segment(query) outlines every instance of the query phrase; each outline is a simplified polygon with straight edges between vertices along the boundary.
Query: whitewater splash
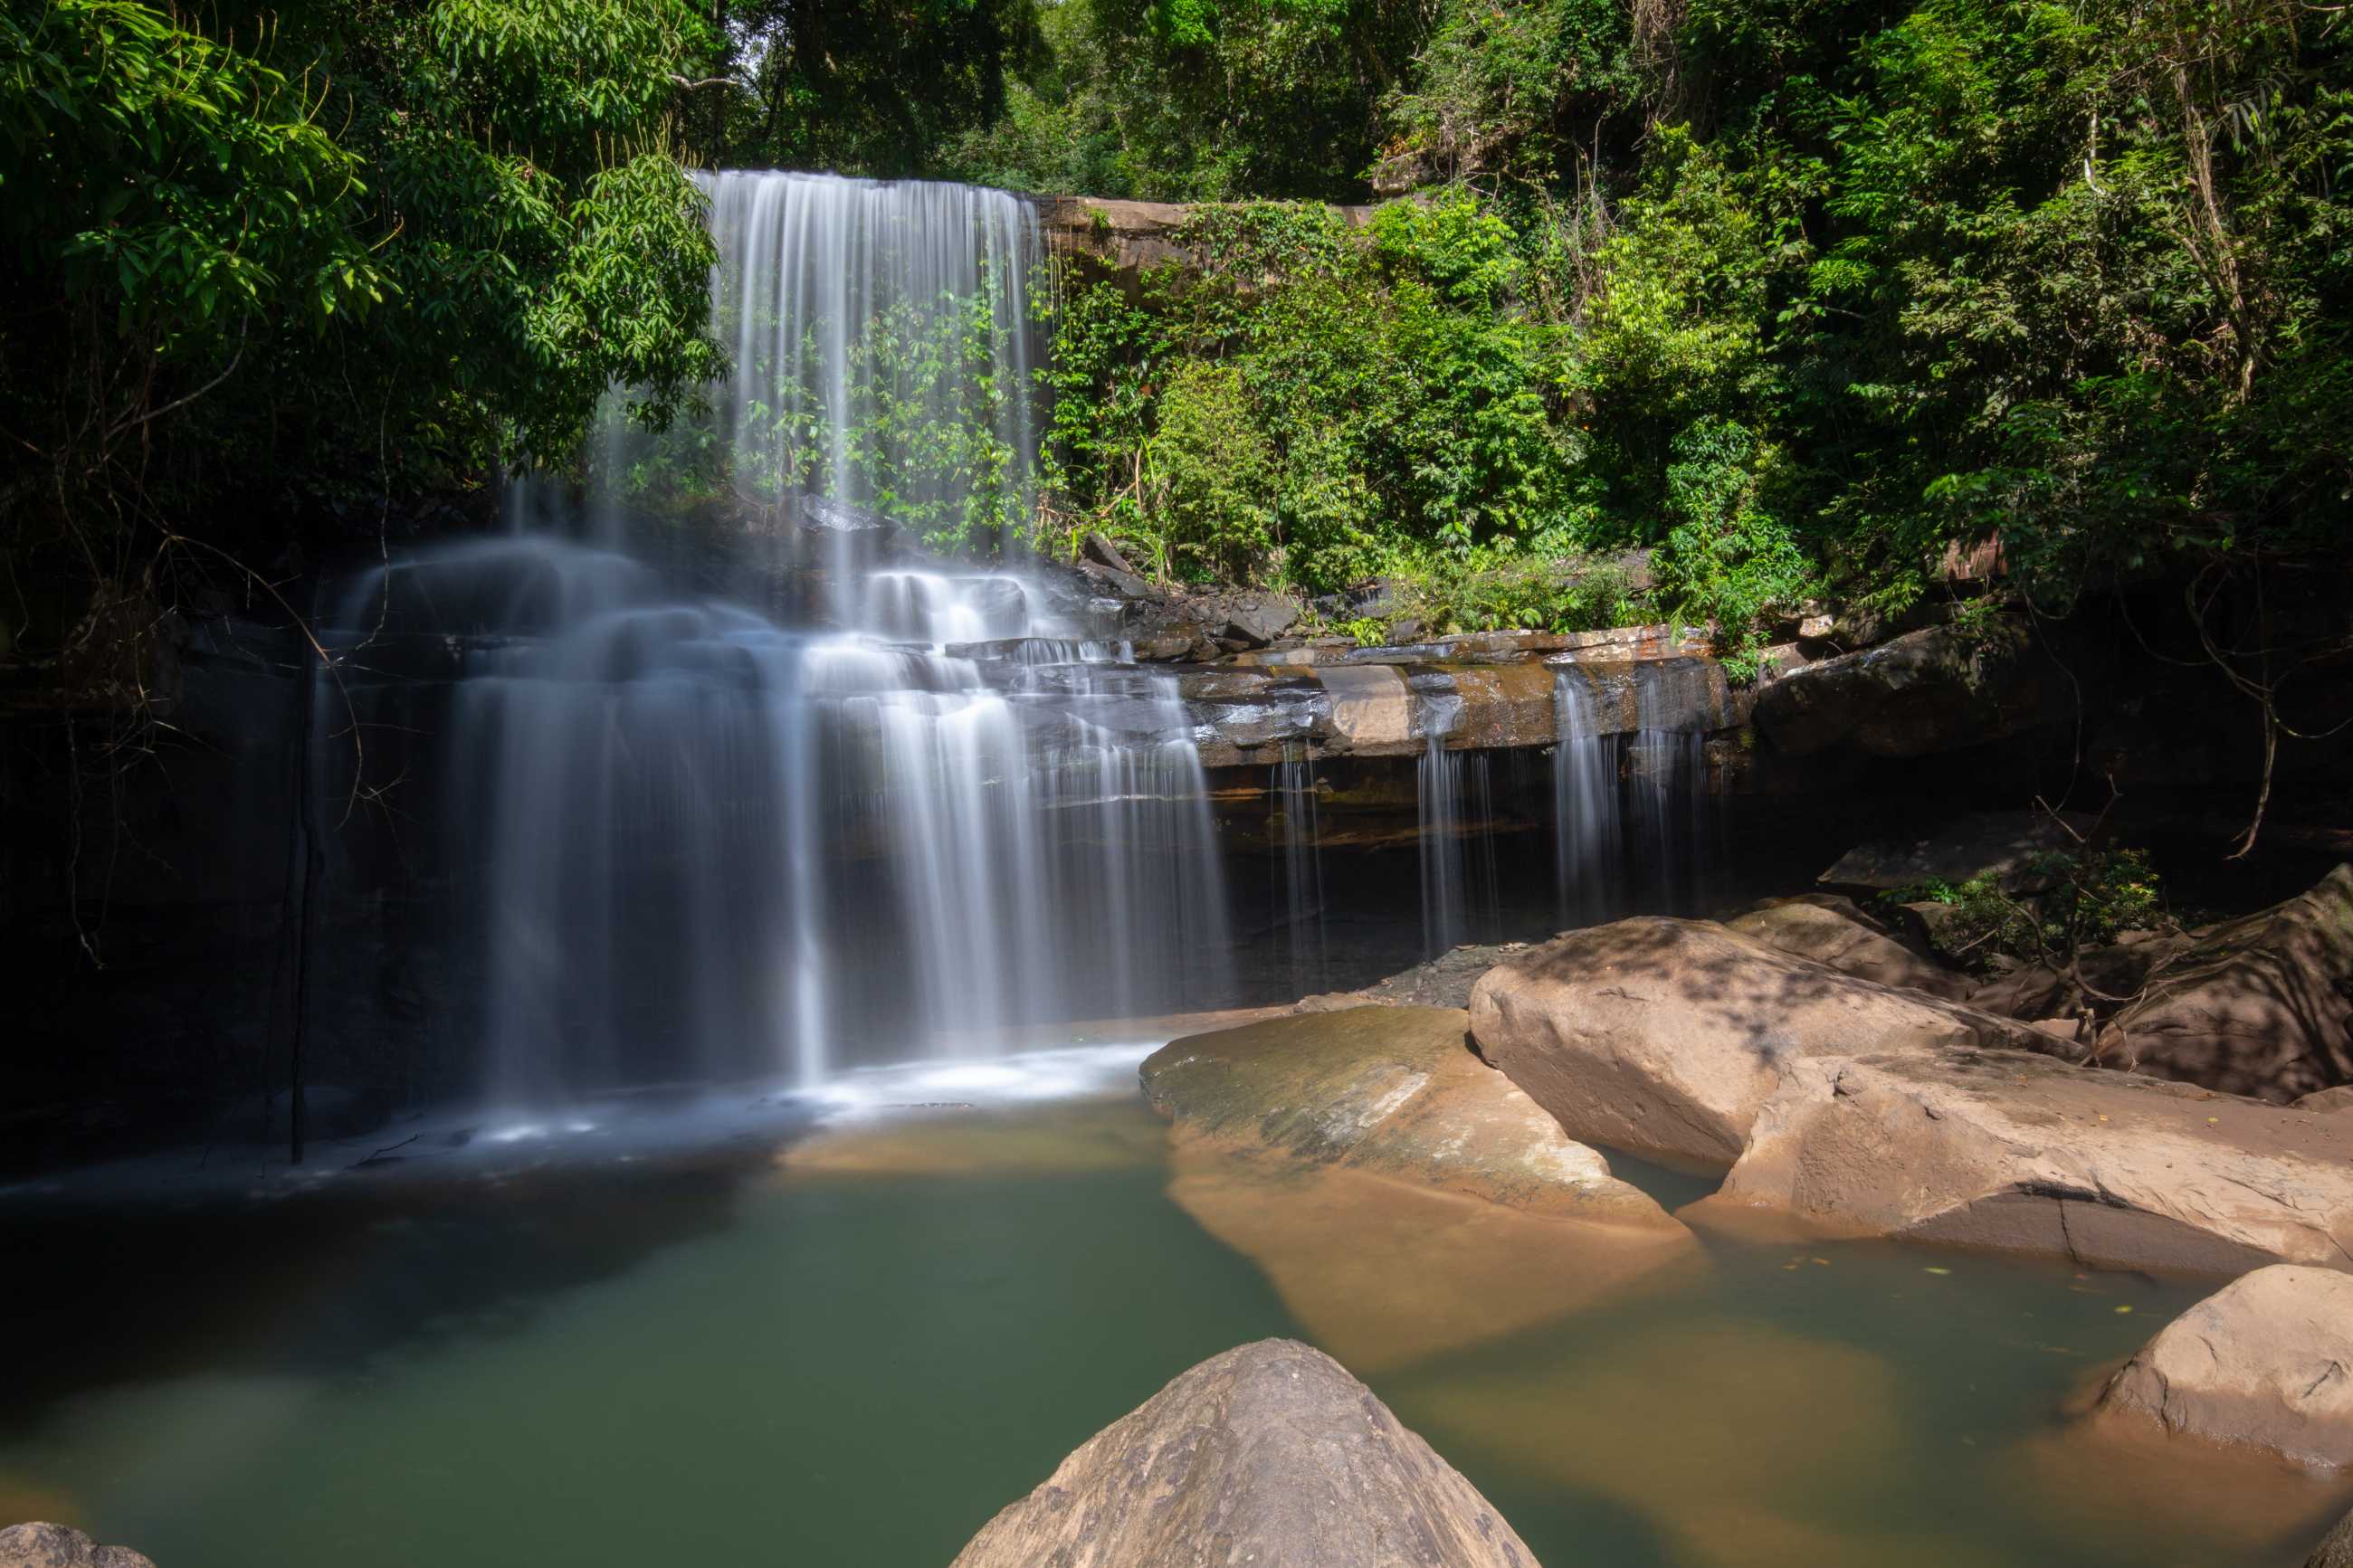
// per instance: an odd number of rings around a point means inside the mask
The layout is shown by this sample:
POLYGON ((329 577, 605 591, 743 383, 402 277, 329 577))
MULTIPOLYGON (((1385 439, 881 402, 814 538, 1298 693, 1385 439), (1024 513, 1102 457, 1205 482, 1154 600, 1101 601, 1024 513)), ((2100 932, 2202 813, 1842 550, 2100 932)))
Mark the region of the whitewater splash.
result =
POLYGON ((488 1095, 499 1104, 543 1105, 622 1085, 779 1077, 812 1086, 859 1062, 956 1055, 989 1031, 1056 1018, 1128 1016, 1218 1005, 1229 988, 1227 896, 1195 737, 1171 679, 1128 665, 1022 574, 909 557, 904 533, 1025 512, 1032 459, 1027 289, 1039 242, 1025 203, 967 187, 731 172, 705 177, 719 253, 713 302, 735 369, 717 394, 713 432, 733 453, 736 487, 774 531, 793 529, 825 587, 806 618, 690 594, 632 550, 618 473, 632 437, 609 420, 585 497, 533 480, 510 494, 514 534, 395 561, 358 585, 330 632, 353 649, 388 631, 446 640, 461 658, 446 720, 448 802, 480 945, 488 1095), (898 352, 944 333, 964 350, 913 370, 898 352), (941 455, 951 426, 973 444, 941 455))

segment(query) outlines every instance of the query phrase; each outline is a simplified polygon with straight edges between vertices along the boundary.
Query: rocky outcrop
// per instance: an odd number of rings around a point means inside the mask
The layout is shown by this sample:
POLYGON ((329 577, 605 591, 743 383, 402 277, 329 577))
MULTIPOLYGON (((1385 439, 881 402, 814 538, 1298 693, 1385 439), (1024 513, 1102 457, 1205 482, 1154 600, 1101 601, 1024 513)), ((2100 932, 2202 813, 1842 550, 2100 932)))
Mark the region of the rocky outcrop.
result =
POLYGON ((1988 812, 1968 814, 1942 824, 1932 833, 1916 838, 1870 842, 1855 847, 1817 879, 1824 887, 1887 891, 1937 881, 1957 885, 1986 873, 1997 876, 2007 891, 2024 891, 2036 880, 2031 867, 2039 857, 2073 853, 2079 846, 2074 834, 2090 831, 2094 823, 2078 814, 2053 815, 2036 812, 1988 812))
POLYGON ((2156 971, 2173 963, 2189 944, 2188 938, 2146 931, 2126 942, 2079 951, 2069 973, 2039 964, 2019 964, 1969 990, 1968 1004, 1992 1013, 2031 1020, 2063 1018, 2073 1022, 2088 1012, 2096 1017, 2115 1011, 2115 998, 2136 997, 2156 971))
POLYGON ((1293 1010, 1299 1013, 1336 1012, 1366 1005, 1412 1005, 1446 1008, 1467 1008, 1475 982, 1499 961, 1527 950, 1527 942, 1515 942, 1494 944, 1466 944, 1356 991, 1322 994, 1302 999, 1293 1010))
POLYGON ((1777 679, 1759 690, 1755 721, 1765 738, 1786 756, 1811 755, 1842 744, 1871 756, 1914 757, 1968 748, 2031 730, 2062 714, 2044 671, 2052 667, 2035 652, 2024 624, 2004 616, 1978 628, 1935 626, 1906 633, 1879 646, 1823 660, 1777 679))
POLYGON ((1851 900, 1837 895, 1813 894, 1770 900, 1725 921, 1725 928, 1782 952, 1820 963, 1842 973, 1894 987, 1921 990, 1949 1000, 1960 1000, 1971 989, 1968 979, 1931 961, 1900 941, 1887 924, 1866 913, 1851 900))
MULTIPOLYGON (((1063 254, 1085 256, 1105 270, 1132 283, 1140 273, 1166 266, 1196 267, 1198 260, 1183 240, 1184 230, 1197 209, 1191 205, 1066 196, 1042 199, 1036 204, 1039 226, 1050 244, 1063 254)), ((1372 207, 1341 206, 1336 209, 1350 226, 1360 226, 1368 220, 1372 207)))
POLYGON ((2287 902, 2200 933, 2197 942, 2153 978, 2147 994, 2116 1015, 2099 1036, 2102 1060, 2224 1091, 2284 1101, 2353 1081, 2353 866, 2341 866, 2312 889, 2287 902))
POLYGON ((29 1522, 0 1530, 0 1568, 156 1568, 151 1559, 129 1548, 100 1544, 83 1532, 55 1523, 29 1522))
POLYGON ((2305 1568, 2353 1568, 2353 1513, 2348 1513, 2320 1542, 2306 1563, 2305 1568))
POLYGON ((2171 1432, 2211 1441, 2263 1447, 2297 1463, 2330 1467, 2353 1465, 2353 1275, 2330 1269, 2281 1265, 2256 1269, 2191 1308, 2163 1329, 2110 1379, 2099 1397, 2098 1411, 2106 1417, 2157 1421, 2171 1432))
POLYGON ((2341 1114, 2353 1111, 2353 1086, 2339 1086, 2300 1097, 2295 1102, 2297 1108, 2327 1114, 2341 1114))
POLYGON ((2353 1133, 2328 1118, 2146 1077, 2074 1067, 2025 1052, 1957 1050, 1793 1061, 1757 1116, 1747 1147, 1716 1194, 1680 1212, 1692 1223, 1739 1226, 1767 1215, 1824 1235, 1888 1237, 2072 1258, 2084 1264, 2224 1275, 2278 1261, 2353 1269, 2353 1133))
POLYGON ((2023 1026, 1915 991, 1900 990, 1784 952, 1712 922, 1643 917, 1575 931, 1499 963, 1473 988, 1470 1024, 1479 1049, 1577 1139, 1691 1166, 1721 1170, 1739 1157, 1759 1109, 1792 1066, 1808 1058, 1901 1049, 1926 1051, 1998 1045, 2034 1050, 2059 1044, 2023 1026))
POLYGON ((1644 1194, 1612 1176, 1602 1156, 1571 1140, 1521 1091, 1467 1049, 1462 1011, 1398 1005, 1298 1016, 1174 1042, 1145 1065, 1148 1094, 1173 1117, 1169 1197, 1208 1232, 1259 1267, 1294 1318, 1350 1366, 1377 1372, 1498 1338, 1703 1265, 1694 1237, 1644 1194))
POLYGON ((1467 1047, 1465 1013, 1457 1009, 1398 1005, 1290 1016, 1174 1041, 1142 1064, 1145 1095, 1187 1136, 1413 1183, 1535 1214, 1676 1233, 1683 1228, 1644 1194, 1611 1176, 1603 1157, 1570 1139, 1543 1109, 1467 1047))
POLYGON ((1486 1500, 1335 1360, 1295 1341, 1267 1340, 1223 1352, 1180 1375, 1138 1409, 1099 1433, 1070 1456, 1046 1482, 990 1521, 955 1560, 955 1568, 1237 1568, 1247 1563, 1285 1568, 1536 1568, 1535 1556, 1486 1500))

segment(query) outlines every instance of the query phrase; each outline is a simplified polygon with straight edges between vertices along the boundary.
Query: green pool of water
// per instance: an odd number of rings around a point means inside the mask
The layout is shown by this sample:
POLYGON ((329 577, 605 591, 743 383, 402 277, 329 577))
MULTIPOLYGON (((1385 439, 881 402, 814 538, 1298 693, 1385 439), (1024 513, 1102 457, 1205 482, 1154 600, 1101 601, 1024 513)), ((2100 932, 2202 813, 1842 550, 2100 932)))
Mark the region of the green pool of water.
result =
MULTIPOLYGON (((780 1170, 764 1148, 681 1169, 612 1168, 549 1181, 173 1217, 0 1216, 16 1276, 0 1309, 12 1369, 0 1424, 0 1517, 62 1517, 175 1568, 407 1568, 425 1563, 942 1565, 993 1511, 1041 1480, 1069 1450, 1206 1355, 1269 1334, 1312 1338, 1255 1263, 1219 1243, 1167 1198, 1159 1129, 1140 1103, 1069 1102, 1019 1112, 1010 1147, 971 1149, 955 1116, 934 1118, 837 1169, 780 1170)), ((1708 1266, 1500 1340, 1457 1346, 1366 1380, 1496 1503, 1550 1568, 1725 1564, 2294 1565, 2338 1495, 2307 1479, 2230 1472, 2204 1495, 2196 1470, 2090 1452, 2056 1418, 2068 1394, 2200 1292, 2179 1285, 1901 1247, 1712 1248, 1708 1266)))

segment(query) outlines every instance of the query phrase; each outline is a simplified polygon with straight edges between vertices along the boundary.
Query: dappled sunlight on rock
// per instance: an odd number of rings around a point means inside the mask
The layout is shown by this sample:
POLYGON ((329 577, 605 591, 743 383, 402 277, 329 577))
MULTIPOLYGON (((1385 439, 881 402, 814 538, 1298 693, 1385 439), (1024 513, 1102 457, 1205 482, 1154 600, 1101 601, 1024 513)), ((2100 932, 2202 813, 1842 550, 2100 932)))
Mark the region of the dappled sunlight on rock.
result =
POLYGON ((1218 1239, 1253 1259, 1313 1338, 1354 1371, 1377 1372, 1512 1333, 1650 1284, 1687 1278, 1704 1262, 1686 1232, 1534 1216, 1499 1205, 1355 1171, 1314 1166, 1179 1136, 1170 1196, 1218 1239))

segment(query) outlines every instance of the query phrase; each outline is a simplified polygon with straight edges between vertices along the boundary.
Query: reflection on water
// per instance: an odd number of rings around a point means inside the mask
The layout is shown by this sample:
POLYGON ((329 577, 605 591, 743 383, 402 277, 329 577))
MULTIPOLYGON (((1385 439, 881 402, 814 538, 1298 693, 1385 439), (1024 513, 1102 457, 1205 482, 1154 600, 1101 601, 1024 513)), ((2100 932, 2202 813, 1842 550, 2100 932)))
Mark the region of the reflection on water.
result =
POLYGON ((392 1568, 430 1563, 942 1564, 985 1519, 1188 1364, 1245 1340, 1288 1332, 1330 1347, 1495 1501, 1547 1563, 1665 1568, 1734 1564, 2294 1568, 2343 1489, 2252 1461, 2223 1468, 2180 1444, 2119 1451, 2057 1426, 2069 1394, 2200 1292, 2131 1278, 1887 1247, 1708 1247, 1704 1263, 1625 1272, 1622 1236, 1579 1247, 1472 1223, 1431 1223, 1425 1199, 1322 1176, 1172 1163, 1164 1128, 1134 1096, 877 1111, 882 1097, 789 1150, 746 1142, 700 1166, 569 1171, 535 1186, 385 1189, 367 1210, 317 1205, 98 1226, 0 1220, 20 1274, 0 1313, 18 1368, 0 1424, 0 1511, 58 1516, 180 1568, 392 1568))
POLYGON ((1695 1240, 1676 1231, 1608 1226, 1538 1215, 1358 1171, 1303 1165, 1298 1162, 1182 1138, 1175 1150, 1170 1196, 1211 1235, 1257 1263, 1311 1339, 1360 1375, 1369 1375, 1507 1334, 1704 1267, 1695 1240))

